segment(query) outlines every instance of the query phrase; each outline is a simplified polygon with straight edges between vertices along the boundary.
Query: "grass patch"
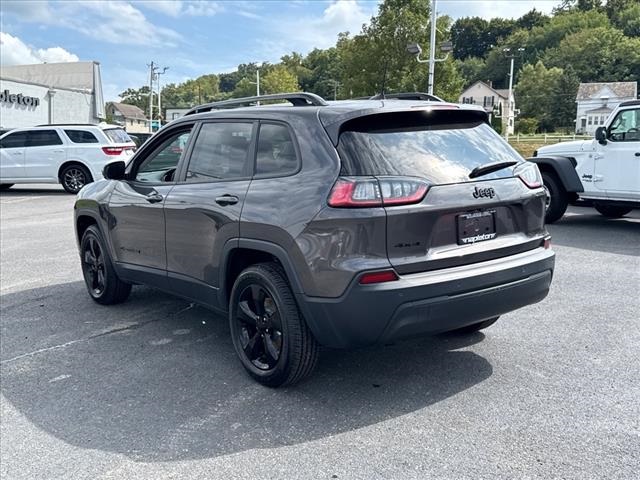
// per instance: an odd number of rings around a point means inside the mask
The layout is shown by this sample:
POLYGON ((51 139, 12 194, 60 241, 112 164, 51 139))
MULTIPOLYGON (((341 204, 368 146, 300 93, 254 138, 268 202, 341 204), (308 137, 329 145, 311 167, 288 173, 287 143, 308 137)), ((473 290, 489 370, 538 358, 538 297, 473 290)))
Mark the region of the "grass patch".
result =
POLYGON ((509 141, 510 145, 524 157, 533 157, 533 152, 545 144, 543 143, 523 142, 509 141))

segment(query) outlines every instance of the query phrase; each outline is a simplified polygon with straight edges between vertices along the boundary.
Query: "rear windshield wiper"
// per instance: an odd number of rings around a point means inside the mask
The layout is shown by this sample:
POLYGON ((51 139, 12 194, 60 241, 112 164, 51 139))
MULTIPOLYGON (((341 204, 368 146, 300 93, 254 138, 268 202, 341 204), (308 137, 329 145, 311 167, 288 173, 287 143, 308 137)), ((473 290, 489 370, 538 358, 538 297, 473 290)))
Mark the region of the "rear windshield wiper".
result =
POLYGON ((516 165, 519 161, 505 161, 503 162, 499 162, 491 163, 476 167, 468 174, 469 178, 474 178, 488 174, 511 166, 516 165))

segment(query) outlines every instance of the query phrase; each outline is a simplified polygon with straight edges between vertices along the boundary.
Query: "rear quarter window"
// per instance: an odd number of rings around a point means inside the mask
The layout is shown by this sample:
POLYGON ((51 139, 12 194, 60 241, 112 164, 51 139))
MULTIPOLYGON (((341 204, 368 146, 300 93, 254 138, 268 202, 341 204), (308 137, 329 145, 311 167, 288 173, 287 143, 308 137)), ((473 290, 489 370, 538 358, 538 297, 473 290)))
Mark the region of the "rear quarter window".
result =
MULTIPOLYGON (((470 181, 468 175, 473 168, 489 163, 508 161, 522 161, 522 157, 501 138, 490 126, 483 122, 453 122, 450 114, 444 114, 439 118, 430 118, 420 112, 403 113, 403 117, 389 118, 396 114, 376 115, 375 117, 390 116, 385 119, 362 119, 343 130, 339 138, 338 151, 341 158, 343 175, 400 176, 412 176, 424 178, 434 185, 470 181)), ((482 177, 486 179, 512 176, 512 169, 504 169, 482 177)))
POLYGON ((123 129, 115 128, 113 129, 107 129, 103 130, 109 139, 114 143, 133 143, 132 139, 129 136, 123 129))

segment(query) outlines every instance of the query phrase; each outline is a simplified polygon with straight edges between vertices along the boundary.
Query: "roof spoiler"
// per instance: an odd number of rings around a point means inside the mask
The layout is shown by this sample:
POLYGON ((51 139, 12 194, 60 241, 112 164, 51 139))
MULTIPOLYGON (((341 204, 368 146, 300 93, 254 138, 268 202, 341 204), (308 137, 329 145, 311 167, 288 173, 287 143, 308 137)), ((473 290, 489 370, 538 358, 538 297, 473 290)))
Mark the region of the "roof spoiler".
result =
POLYGON ((393 94, 384 93, 378 94, 368 98, 371 100, 378 100, 393 99, 400 100, 423 101, 431 101, 444 102, 444 100, 434 95, 422 92, 402 92, 398 93, 391 93, 393 94))

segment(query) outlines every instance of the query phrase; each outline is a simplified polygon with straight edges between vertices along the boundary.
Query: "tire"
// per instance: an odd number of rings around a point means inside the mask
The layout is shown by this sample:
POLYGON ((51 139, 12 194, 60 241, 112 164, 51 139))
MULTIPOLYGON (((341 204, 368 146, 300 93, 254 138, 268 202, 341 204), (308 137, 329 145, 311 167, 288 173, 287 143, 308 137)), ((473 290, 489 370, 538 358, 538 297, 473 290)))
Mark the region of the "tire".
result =
POLYGON ((545 220, 547 224, 553 223, 561 218, 566 211, 568 204, 568 195, 557 176, 553 173, 547 172, 542 172, 543 184, 548 198, 546 206, 545 220))
POLYGON ((70 164, 61 171, 60 180, 63 187, 68 193, 77 194, 86 184, 91 183, 93 179, 86 167, 78 164, 70 164))
POLYGON ((620 218, 632 211, 632 208, 624 207, 613 206, 607 205, 597 204, 593 206, 599 213, 608 218, 620 218))
POLYGON ((500 317, 496 317, 491 319, 489 319, 481 322, 475 323, 452 331, 461 334, 469 334, 477 332, 483 329, 487 328, 495 323, 500 317))
POLYGON ((80 251, 83 276, 88 292, 92 299, 99 304, 108 305, 120 303, 126 300, 131 290, 131 284, 124 282, 118 277, 100 231, 94 224, 87 228, 82 238, 80 251))
POLYGON ((251 377, 265 386, 274 387, 293 385, 309 375, 313 371, 318 359, 319 346, 299 311, 290 287, 280 266, 275 263, 263 263, 247 267, 237 278, 232 289, 229 307, 229 320, 232 339, 235 350, 243 366, 251 377))
POLYGON ((0 191, 2 191, 10 189, 14 184, 0 184, 0 191))

